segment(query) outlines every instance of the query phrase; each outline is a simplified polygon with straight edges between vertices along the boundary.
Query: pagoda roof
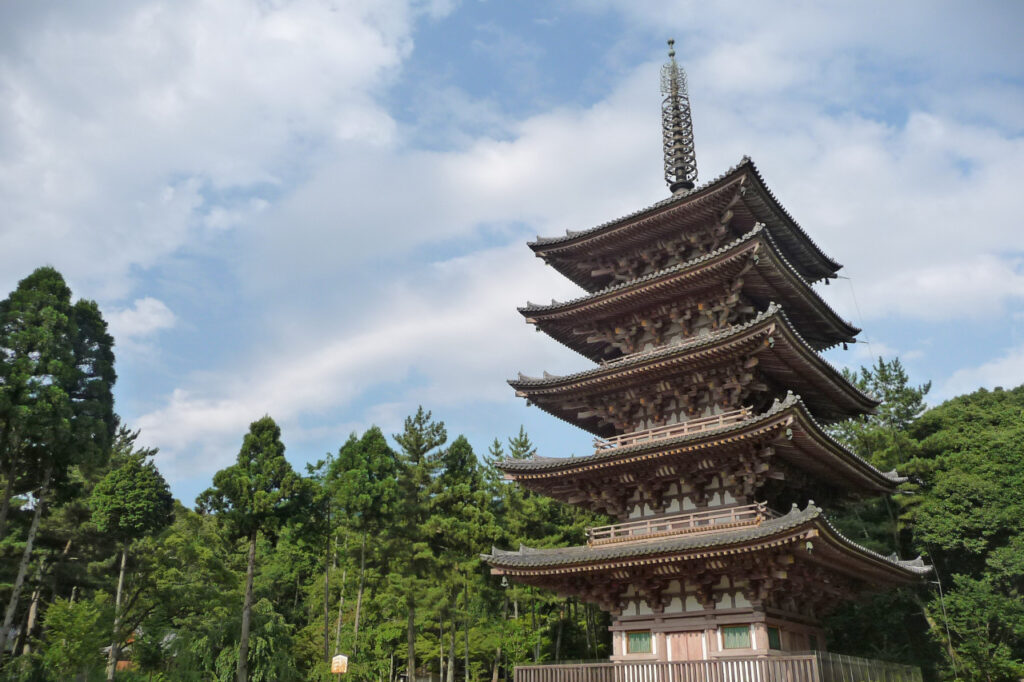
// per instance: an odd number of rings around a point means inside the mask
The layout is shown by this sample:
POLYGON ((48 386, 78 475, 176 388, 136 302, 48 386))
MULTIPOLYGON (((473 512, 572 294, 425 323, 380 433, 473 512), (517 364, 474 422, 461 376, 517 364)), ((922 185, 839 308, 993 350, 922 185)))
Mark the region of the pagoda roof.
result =
POLYGON ((624 246, 639 247, 669 235, 678 234, 683 225, 689 222, 717 217, 733 203, 738 192, 740 201, 732 207, 744 210, 752 221, 764 223, 800 273, 811 281, 833 276, 842 266, 823 252, 782 206, 768 188, 752 160, 745 156, 738 164, 713 180, 691 190, 679 193, 628 215, 582 231, 567 231, 565 236, 542 238, 528 244, 538 256, 542 257, 560 272, 587 290, 600 289, 602 284, 594 279, 587 268, 577 268, 574 258, 577 254, 620 252, 624 246))
POLYGON ((884 575, 893 583, 911 584, 931 570, 920 558, 909 561, 900 560, 894 556, 887 557, 862 546, 841 534, 827 519, 822 510, 811 502, 801 511, 795 506, 785 515, 763 521, 759 525, 702 534, 688 534, 651 539, 592 546, 578 546, 550 549, 536 549, 521 545, 517 552, 493 548, 490 554, 481 555, 494 572, 518 575, 599 571, 627 567, 641 563, 665 563, 692 558, 724 557, 775 547, 788 542, 813 541, 816 558, 823 554, 842 557, 853 561, 847 570, 860 575, 862 570, 884 575))
POLYGON ((860 329, 841 318, 815 291, 778 248, 770 232, 759 224, 737 239, 708 254, 568 301, 541 305, 530 303, 518 310, 529 321, 568 347, 596 361, 600 360, 606 344, 588 342, 585 335, 575 333, 572 328, 582 322, 630 312, 641 306, 647 307, 670 302, 693 293, 721 286, 723 282, 740 275, 754 258, 754 266, 744 274, 744 290, 766 303, 773 299, 783 301, 789 316, 804 337, 817 351, 844 342, 853 342, 860 329))
POLYGON ((551 414, 599 435, 597 425, 576 417, 576 410, 563 407, 566 398, 573 395, 610 392, 717 364, 744 354, 758 355, 760 367, 769 375, 776 377, 784 387, 798 392, 818 419, 834 421, 870 412, 878 405, 878 401, 857 389, 811 347, 793 327, 780 306, 772 302, 765 311, 746 323, 647 351, 630 354, 587 370, 564 376, 546 374, 542 377, 530 377, 520 373, 519 378, 508 382, 521 397, 526 397, 551 414))
POLYGON ((882 472, 830 436, 810 412, 799 396, 791 393, 783 400, 774 402, 770 409, 747 420, 729 423, 717 428, 615 448, 600 450, 589 456, 499 460, 495 466, 510 478, 531 489, 545 488, 544 493, 552 495, 551 488, 561 483, 570 488, 575 477, 617 469, 662 466, 666 460, 681 457, 704 457, 709 448, 721 443, 732 445, 769 438, 773 440, 780 457, 832 484, 841 483, 843 487, 857 489, 869 493, 890 493, 907 479, 898 475, 896 471, 882 472))

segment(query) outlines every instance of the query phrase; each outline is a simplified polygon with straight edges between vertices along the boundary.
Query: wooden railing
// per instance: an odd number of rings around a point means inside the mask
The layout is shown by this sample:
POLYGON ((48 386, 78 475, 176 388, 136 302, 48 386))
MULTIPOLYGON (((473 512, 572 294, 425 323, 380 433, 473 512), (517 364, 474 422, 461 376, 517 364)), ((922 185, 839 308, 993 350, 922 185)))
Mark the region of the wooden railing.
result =
POLYGON ((716 430, 728 425, 743 421, 750 418, 753 414, 750 408, 744 407, 739 409, 722 413, 718 415, 690 420, 685 422, 617 435, 606 439, 594 438, 594 445, 596 452, 601 452, 609 449, 623 447, 681 436, 705 431, 716 430))
POLYGON ((759 657, 725 658, 697 661, 659 662, 614 662, 571 665, 553 665, 519 666, 515 669, 514 682, 921 682, 921 672, 916 667, 821 652, 812 652, 807 654, 777 655, 759 657))
POLYGON ((587 529, 588 542, 590 546, 618 542, 633 541, 679 534, 698 534, 706 532, 716 532, 729 528, 758 525, 764 520, 777 515, 767 508, 764 502, 753 504, 706 510, 638 520, 587 529))

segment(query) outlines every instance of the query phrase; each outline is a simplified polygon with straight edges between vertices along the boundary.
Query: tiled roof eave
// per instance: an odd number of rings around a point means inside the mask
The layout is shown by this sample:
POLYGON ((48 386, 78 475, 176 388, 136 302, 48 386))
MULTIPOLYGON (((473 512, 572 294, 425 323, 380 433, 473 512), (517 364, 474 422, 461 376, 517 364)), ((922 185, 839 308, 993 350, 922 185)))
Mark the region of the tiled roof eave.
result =
POLYGON ((517 310, 528 319, 536 318, 541 323, 545 317, 590 308, 599 308, 613 303, 616 298, 636 296, 650 286, 666 285, 679 277, 692 278, 705 275, 711 270, 734 262, 756 246, 757 240, 763 239, 779 272, 788 280, 810 309, 816 310, 834 326, 837 332, 845 335, 834 343, 851 342, 861 330, 842 318, 813 288, 789 261, 778 247, 772 235, 760 226, 756 226, 741 237, 708 254, 674 266, 650 273, 630 281, 610 286, 596 292, 564 302, 553 302, 548 305, 529 304, 517 310))
POLYGON ((745 156, 740 162, 713 180, 690 191, 669 197, 650 206, 625 216, 582 231, 568 232, 564 236, 544 238, 538 237, 536 241, 527 243, 535 252, 543 252, 555 248, 563 248, 575 242, 581 242, 614 230, 625 227, 680 204, 685 203, 720 190, 732 182, 749 173, 755 180, 756 187, 768 205, 783 221, 796 240, 804 244, 808 253, 814 258, 825 265, 825 269, 835 273, 843 266, 824 253, 821 249, 792 217, 768 188, 762 176, 751 159, 745 156))
POLYGON ((541 458, 522 460, 504 460, 496 463, 497 468, 518 480, 524 481, 562 476, 573 476, 593 468, 601 469, 629 463, 636 459, 684 450, 710 447, 723 437, 732 436, 739 439, 760 437, 764 434, 778 430, 792 423, 792 419, 798 419, 803 428, 846 464, 850 477, 866 479, 882 491, 890 492, 907 479, 900 477, 893 472, 884 473, 834 439, 812 415, 798 395, 790 394, 784 400, 775 402, 769 410, 748 420, 726 425, 717 429, 682 435, 674 438, 622 447, 582 457, 541 458))
POLYGON ((595 547, 581 546, 546 550, 534 549, 522 546, 518 552, 498 550, 480 557, 492 566, 511 572, 538 573, 609 569, 644 561, 666 562, 763 550, 813 537, 810 533, 815 530, 832 540, 831 548, 840 553, 856 556, 908 581, 918 579, 932 570, 919 560, 905 561, 881 555, 845 537, 831 524, 819 508, 810 503, 803 511, 795 508, 784 516, 766 521, 758 526, 703 535, 666 538, 656 540, 595 547))
POLYGON ((695 339, 688 343, 666 346, 654 352, 637 353, 591 369, 564 376, 548 376, 537 378, 520 375, 519 379, 509 380, 508 384, 518 391, 537 393, 568 389, 572 384, 587 385, 596 383, 601 379, 608 380, 645 365, 650 369, 654 366, 672 360, 689 359, 698 354, 720 353, 743 343, 748 343, 756 336, 771 332, 775 328, 783 329, 789 338, 794 349, 810 363, 821 368, 825 376, 856 400, 871 409, 878 405, 878 401, 860 391, 846 380, 833 366, 811 347, 793 327, 780 306, 772 303, 767 310, 745 324, 695 339))

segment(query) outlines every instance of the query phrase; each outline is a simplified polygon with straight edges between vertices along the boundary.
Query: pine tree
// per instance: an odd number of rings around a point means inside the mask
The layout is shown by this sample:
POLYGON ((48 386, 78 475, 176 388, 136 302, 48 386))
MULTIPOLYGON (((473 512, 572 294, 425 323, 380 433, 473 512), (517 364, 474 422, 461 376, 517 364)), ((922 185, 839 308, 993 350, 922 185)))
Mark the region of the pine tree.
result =
POLYGON ((201 494, 197 501, 199 510, 215 512, 225 521, 235 536, 248 538, 248 556, 236 676, 237 682, 248 682, 248 657, 257 541, 259 534, 272 531, 297 512, 305 495, 304 484, 284 457, 285 448, 280 439, 280 429, 268 415, 251 424, 235 464, 217 472, 213 480, 214 486, 201 494))
POLYGON ((403 432, 394 436, 402 451, 402 467, 400 473, 400 486, 403 504, 401 514, 406 524, 402 539, 401 561, 405 567, 402 578, 407 616, 407 658, 406 667, 410 682, 414 679, 416 666, 416 604, 422 581, 431 574, 434 562, 432 553, 423 532, 423 527, 428 515, 432 479, 436 466, 437 451, 447 440, 447 434, 443 422, 433 422, 431 413, 420 406, 414 416, 406 418, 403 432))

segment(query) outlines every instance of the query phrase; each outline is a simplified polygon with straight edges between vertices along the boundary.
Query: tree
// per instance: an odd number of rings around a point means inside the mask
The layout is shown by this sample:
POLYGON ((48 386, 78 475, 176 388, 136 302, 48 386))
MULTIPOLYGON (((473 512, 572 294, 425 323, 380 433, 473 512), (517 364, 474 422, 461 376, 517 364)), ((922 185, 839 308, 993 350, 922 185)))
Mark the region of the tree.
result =
POLYGON ((214 486, 197 497, 197 507, 204 511, 216 512, 227 523, 235 536, 248 538, 248 555, 236 676, 237 682, 248 682, 248 653, 257 539, 260 533, 271 531, 294 512, 303 492, 301 480, 284 457, 285 448, 280 439, 280 429, 268 415, 250 424, 235 464, 217 472, 214 477, 214 486))
POLYGON ((133 540, 166 527, 173 518, 173 500, 166 482, 151 459, 156 453, 156 449, 137 449, 133 446, 139 433, 122 428, 115 447, 116 455, 115 466, 94 488, 90 502, 93 513, 93 520, 99 531, 116 538, 122 548, 114 608, 112 642, 108 658, 106 674, 108 680, 113 680, 120 644, 125 635, 121 632, 122 598, 128 553, 133 540))
POLYGON ((406 418, 403 432, 394 436, 401 448, 404 458, 400 478, 403 503, 402 515, 406 522, 405 573, 404 577, 407 614, 407 673, 411 680, 415 675, 415 652, 416 632, 415 617, 417 584, 429 571, 433 556, 421 530, 427 517, 432 475, 436 466, 434 459, 431 455, 447 441, 447 434, 443 422, 433 422, 431 413, 420 406, 414 416, 406 418))
POLYGON ((47 643, 42 652, 44 668, 58 679, 69 679, 78 674, 99 668, 102 664, 101 648, 104 640, 102 624, 106 616, 104 608, 91 600, 80 600, 76 601, 57 599, 48 609, 44 622, 47 643))
POLYGON ((910 435, 919 445, 918 457, 911 463, 914 472, 924 483, 908 515, 918 549, 929 557, 944 588, 944 598, 934 593, 927 609, 935 624, 931 634, 945 645, 948 665, 965 677, 978 680, 1015 680, 1024 675, 1024 534, 1020 521, 1024 512, 1024 385, 1011 390, 984 390, 955 398, 925 413, 910 429, 910 435))
POLYGON ((0 633, 0 652, 4 651, 22 591, 41 517, 53 491, 60 493, 68 482, 68 473, 72 463, 87 467, 101 463, 108 453, 116 422, 113 411, 112 388, 115 381, 113 343, 96 303, 82 300, 71 306, 71 293, 60 274, 51 267, 40 268, 22 281, 11 295, 0 303, 0 466, 5 481, 0 506, 0 540, 5 536, 12 495, 33 492, 33 512, 22 555, 0 633))
POLYGON ((367 536, 381 537, 395 517, 399 500, 398 476, 399 466, 398 456, 390 447, 380 429, 374 425, 357 440, 354 433, 340 449, 329 474, 329 483, 333 489, 333 497, 351 531, 359 538, 360 550, 357 597, 353 629, 353 653, 357 652, 359 625, 366 582, 367 536))
MULTIPOLYGON (((454 607, 460 587, 463 594, 463 606, 464 668, 467 682, 470 674, 470 644, 469 587, 471 578, 479 565, 479 554, 486 549, 497 532, 489 497, 477 459, 467 439, 460 435, 438 456, 439 472, 434 481, 429 516, 425 525, 426 535, 438 562, 439 572, 438 579, 446 583, 452 620, 451 629, 453 635, 457 627, 454 607)), ((454 669, 454 645, 450 650, 449 669, 454 669)))

